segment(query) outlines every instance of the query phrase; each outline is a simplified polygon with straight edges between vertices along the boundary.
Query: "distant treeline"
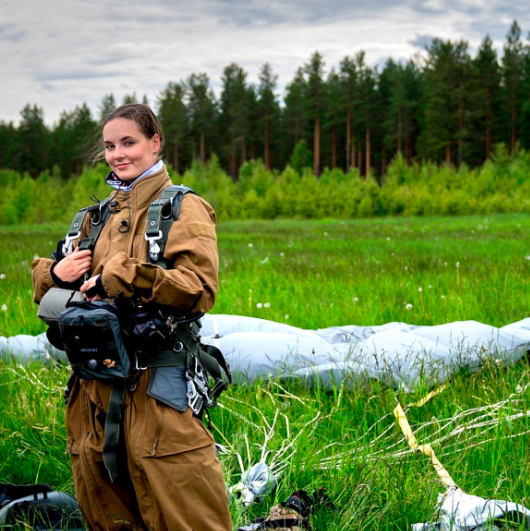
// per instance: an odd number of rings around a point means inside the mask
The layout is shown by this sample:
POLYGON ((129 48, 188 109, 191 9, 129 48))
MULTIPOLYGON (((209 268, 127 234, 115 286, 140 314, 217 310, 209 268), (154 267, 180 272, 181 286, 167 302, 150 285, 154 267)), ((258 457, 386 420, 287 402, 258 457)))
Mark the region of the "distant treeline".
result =
MULTIPOLYGON (((381 70, 367 66, 364 52, 343 59, 338 66, 326 71, 324 58, 317 51, 295 74, 281 103, 276 93, 277 78, 268 62, 261 68, 258 85, 248 84, 245 70, 233 63, 224 69, 220 99, 215 98, 207 73, 193 74, 185 81, 171 82, 158 95, 155 107, 166 133, 165 160, 180 173, 198 160, 204 163, 216 155, 223 169, 235 178, 244 162, 253 159, 262 159, 267 169, 283 169, 296 156, 319 177, 324 168, 357 169, 361 175, 385 175, 388 163, 399 151, 408 164, 420 160, 459 166, 464 162, 470 167, 477 167, 491 156, 493 144, 501 142, 512 152, 518 143, 524 148, 530 148, 530 44, 521 37, 521 29, 515 20, 508 31, 500 61, 490 38, 485 36, 475 57, 470 56, 467 41, 449 41, 434 39, 426 49, 426 57, 416 56, 407 62, 388 60, 381 70)), ((80 173, 97 131, 97 123, 85 103, 72 110, 63 112, 57 124, 50 128, 45 125, 43 109, 28 104, 21 112, 20 124, 0 122, 0 166, 35 176, 58 165, 62 177, 80 173)), ((100 119, 117 105, 114 94, 107 94, 100 104, 100 119)), ((136 94, 125 96, 124 103, 137 102, 136 94)))
MULTIPOLYGON (((501 212, 530 212, 530 152, 517 148, 510 154, 504 144, 497 144, 491 158, 481 168, 470 169, 465 163, 458 168, 432 163, 413 163, 409 165, 400 153, 388 166, 386 176, 379 182, 373 177, 361 177, 357 168, 345 173, 339 169, 325 169, 317 178, 310 168, 287 166, 281 173, 277 170, 268 171, 261 159, 243 163, 236 181, 220 167, 216 155, 204 164, 198 160, 180 176, 169 168, 173 182, 190 186, 211 203, 220 219, 260 219, 293 218, 307 219, 340 218, 344 219, 391 215, 407 216, 485 214, 501 212)), ((11 170, 0 170, 0 225, 51 223, 69 224, 78 209, 90 203, 89 198, 94 194, 101 200, 111 192, 104 179, 108 169, 103 163, 92 168, 84 167, 80 177, 67 180, 61 178, 58 167, 52 173, 45 171, 36 179, 11 170)))

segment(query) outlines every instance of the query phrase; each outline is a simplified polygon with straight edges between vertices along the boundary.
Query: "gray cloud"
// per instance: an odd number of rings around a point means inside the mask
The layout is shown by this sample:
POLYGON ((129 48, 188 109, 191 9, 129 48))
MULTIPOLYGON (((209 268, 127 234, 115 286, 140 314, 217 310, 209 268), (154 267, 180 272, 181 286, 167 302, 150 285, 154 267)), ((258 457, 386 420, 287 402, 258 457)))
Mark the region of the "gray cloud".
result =
POLYGON ((414 46, 422 49, 422 50, 431 45, 432 42, 435 37, 436 36, 424 34, 418 34, 412 39, 408 41, 407 42, 414 46))
POLYGON ((499 0, 463 0, 449 4, 443 0, 375 0, 371 2, 336 0, 331 5, 318 0, 154 0, 148 3, 132 3, 128 0, 50 0, 19 0, 6 3, 0 27, 0 77, 6 81, 0 87, 0 120, 17 120, 19 111, 29 100, 44 107, 48 121, 56 120, 60 112, 85 102, 95 111, 104 94, 113 92, 119 102, 125 93, 147 94, 152 103, 168 82, 187 78, 192 72, 207 72, 218 95, 222 71, 231 61, 240 64, 248 73, 248 81, 257 83, 260 65, 268 61, 279 76, 278 89, 279 94, 316 49, 324 54, 327 71, 344 57, 365 49, 368 65, 383 65, 388 57, 407 58, 423 50, 433 37, 469 40, 472 51, 488 32, 501 53, 505 35, 513 19, 517 17, 525 37, 530 27, 530 4, 525 0, 514 0, 508 4, 499 0))

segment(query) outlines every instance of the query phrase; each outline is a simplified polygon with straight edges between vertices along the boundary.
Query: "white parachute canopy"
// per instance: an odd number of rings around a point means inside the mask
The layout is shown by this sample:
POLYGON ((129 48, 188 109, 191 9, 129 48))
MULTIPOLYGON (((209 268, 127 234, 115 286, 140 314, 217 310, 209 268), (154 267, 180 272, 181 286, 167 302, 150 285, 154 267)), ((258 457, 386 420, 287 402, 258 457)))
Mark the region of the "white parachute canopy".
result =
MULTIPOLYGON (((505 367, 519 360, 530 348, 530 318, 499 328, 473 321, 463 321, 434 326, 416 326, 403 323, 390 323, 379 326, 337 326, 316 330, 308 330, 261 319, 234 315, 207 315, 203 319, 202 337, 204 342, 217 346, 224 353, 234 372, 236 382, 244 383, 256 378, 267 378, 273 376, 300 378, 310 384, 316 377, 326 384, 338 384, 345 378, 357 377, 377 379, 406 391, 424 379, 434 384, 446 380, 456 371, 462 368, 476 371, 487 359, 505 367)), ((8 338, 0 337, 0 357, 6 358, 13 357, 19 361, 34 359, 65 359, 64 353, 53 348, 42 334, 36 337, 20 335, 8 338)))

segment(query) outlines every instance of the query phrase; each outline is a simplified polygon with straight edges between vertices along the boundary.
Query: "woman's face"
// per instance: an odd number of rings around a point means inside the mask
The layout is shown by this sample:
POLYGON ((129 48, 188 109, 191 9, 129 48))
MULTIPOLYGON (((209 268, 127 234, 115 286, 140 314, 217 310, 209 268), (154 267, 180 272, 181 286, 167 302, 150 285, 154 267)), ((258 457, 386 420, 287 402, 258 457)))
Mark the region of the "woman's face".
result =
POLYGON ((159 135, 155 134, 150 140, 145 136, 134 121, 121 117, 110 120, 103 128, 103 138, 105 149, 105 158, 114 173, 123 181, 132 181, 143 173, 157 162, 160 143, 159 135))

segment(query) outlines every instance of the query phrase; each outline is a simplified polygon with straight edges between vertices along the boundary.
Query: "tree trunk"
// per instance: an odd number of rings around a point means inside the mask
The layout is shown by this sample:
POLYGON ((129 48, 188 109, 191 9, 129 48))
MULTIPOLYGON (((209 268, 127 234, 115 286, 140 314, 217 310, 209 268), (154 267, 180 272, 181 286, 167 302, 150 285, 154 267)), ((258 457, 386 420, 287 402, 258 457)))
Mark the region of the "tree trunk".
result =
POLYGON ((368 178, 371 168, 371 155, 370 134, 370 130, 368 127, 366 130, 366 175, 368 178))
POLYGON ((461 98, 459 101, 459 129, 458 152, 458 162, 459 168, 463 161, 463 133, 464 129, 463 112, 463 102, 461 98))
POLYGON ((174 146, 174 165, 175 171, 178 175, 179 171, 179 161, 178 144, 175 143, 174 146))
POLYGON ((256 157, 255 152, 255 145, 253 142, 250 147, 250 158, 251 160, 255 160, 256 157))
POLYGON ((410 132, 407 138, 406 156, 406 159, 407 165, 410 165, 412 161, 412 135, 410 132))
POLYGON ((337 127, 338 126, 334 125, 332 131, 332 159, 331 163, 332 169, 335 169, 337 165, 337 127))
POLYGON ((402 116, 401 109, 400 107, 398 114, 398 153, 402 153, 402 116))
POLYGON ((204 166, 205 162, 205 136, 203 131, 201 131, 200 138, 200 156, 201 162, 204 166))
POLYGON ((314 125, 314 171, 317 178, 320 174, 320 117, 316 117, 314 125))
POLYGON ((352 145, 351 144, 351 109, 349 104, 347 108, 346 119, 346 172, 350 172, 349 171, 352 165, 355 166, 355 161, 353 157, 351 158, 352 145))
POLYGON ((247 160, 246 153, 246 141, 245 136, 243 136, 241 142, 241 164, 242 164, 247 160))
POLYGON ((381 171, 381 175, 382 177, 386 175, 386 146, 383 145, 382 152, 382 158, 381 171))
POLYGON ((450 146, 446 146, 446 164, 449 168, 451 165, 451 148, 450 146))
POLYGON ((267 125, 265 132, 264 153, 265 165, 266 169, 270 171, 271 170, 270 163, 270 153, 269 148, 270 150, 269 143, 269 130, 267 125))
POLYGON ((358 162, 359 174, 362 175, 362 152, 363 154, 361 147, 362 149, 362 144, 360 147, 359 145, 358 156, 358 162))
POLYGON ((230 156, 230 172, 232 177, 234 181, 236 181, 237 173, 237 168, 236 151, 236 147, 233 143, 230 156))
POLYGON ((351 145, 351 164, 352 168, 356 168, 357 166, 356 161, 356 157, 355 142, 352 142, 351 145))
POLYGON ((515 108, 515 90, 513 96, 512 94, 511 111, 511 148, 512 152, 515 148, 516 140, 516 118, 515 113, 516 115, 515 108))

